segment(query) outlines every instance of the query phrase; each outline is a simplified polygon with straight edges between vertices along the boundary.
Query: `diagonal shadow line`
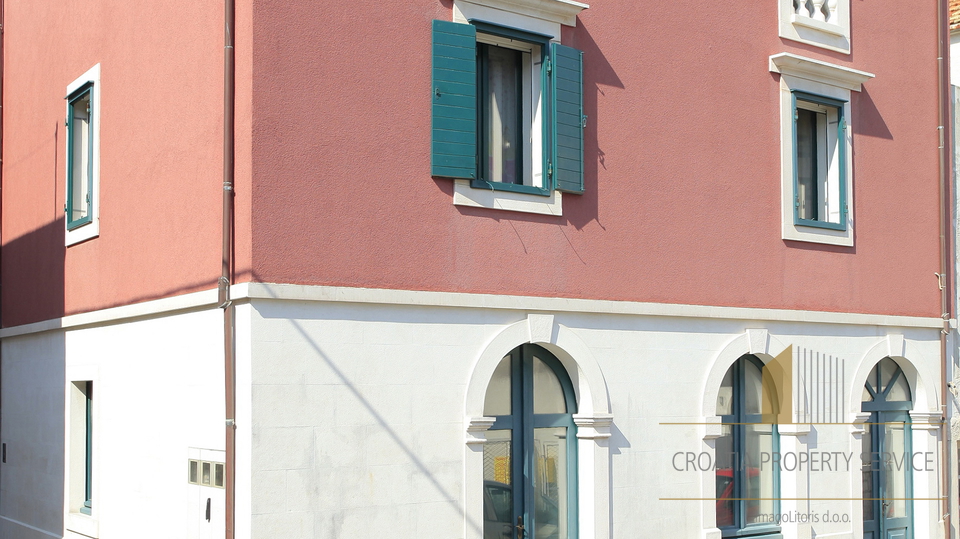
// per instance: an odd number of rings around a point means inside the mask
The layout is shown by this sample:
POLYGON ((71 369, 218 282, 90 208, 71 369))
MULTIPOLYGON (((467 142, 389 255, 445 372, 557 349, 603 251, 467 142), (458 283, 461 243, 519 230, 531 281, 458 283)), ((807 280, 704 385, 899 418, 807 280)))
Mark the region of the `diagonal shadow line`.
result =
POLYGON ((341 381, 344 387, 348 389, 362 406, 369 412, 382 427, 394 442, 407 456, 416 467, 445 498, 450 506, 461 516, 466 518, 467 524, 477 532, 482 534, 482 529, 480 525, 467 515, 465 511, 448 491, 439 482, 413 450, 408 447, 394 430, 389 426, 387 422, 349 380, 343 373, 320 348, 296 320, 290 320, 293 325, 311 347, 341 381))

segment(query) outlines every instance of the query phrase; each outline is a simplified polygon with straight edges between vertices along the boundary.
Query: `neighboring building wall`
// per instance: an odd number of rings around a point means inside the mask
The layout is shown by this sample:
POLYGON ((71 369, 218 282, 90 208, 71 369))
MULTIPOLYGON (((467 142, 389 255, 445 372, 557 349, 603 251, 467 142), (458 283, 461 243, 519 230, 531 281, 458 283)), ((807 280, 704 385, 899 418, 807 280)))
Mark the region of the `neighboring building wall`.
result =
MULTIPOLYGON (((2 345, 3 379, 2 425, 6 456, 0 476, 0 533, 4 538, 47 539, 51 537, 92 537, 197 538, 203 520, 202 502, 186 482, 189 448, 223 450, 222 320, 218 309, 186 314, 167 314, 137 321, 58 330, 5 338, 2 345), (73 380, 93 381, 92 516, 65 511, 65 496, 70 496, 72 456, 65 446, 70 433, 70 387, 73 380)), ((213 517, 222 524, 223 512, 213 517)))
MULTIPOLYGON (((215 287, 220 268, 222 99, 222 7, 211 4, 166 0, 142 6, 120 1, 78 2, 12 0, 5 2, 4 47, 5 54, 3 206, 3 327, 8 327, 92 310, 215 287), (97 63, 101 65, 100 104, 100 230, 98 238, 64 248, 66 86, 97 63)), ((240 77, 238 140, 239 178, 249 178, 249 110, 242 80, 249 79, 249 62, 242 52, 238 62, 240 77)), ((248 253, 244 230, 249 230, 249 217, 238 219, 238 257, 248 253)), ((239 203, 249 215, 248 190, 244 185, 239 203)), ((240 41, 249 52, 249 30, 240 41)))
POLYGON ((895 2, 851 2, 853 55, 841 54, 778 38, 777 2, 764 2, 739 11, 724 3, 672 2, 639 6, 596 5, 580 13, 576 28, 563 27, 563 42, 585 51, 586 193, 563 197, 563 218, 453 206, 451 180, 430 177, 431 19, 451 20, 451 3, 432 0, 390 5, 365 0, 333 12, 316 5, 269 1, 255 5, 254 102, 254 276, 259 281, 403 289, 476 292, 932 316, 939 316, 938 265, 937 180, 936 5, 895 2), (852 98, 855 246, 843 249, 780 239, 779 81, 769 68, 769 55, 788 52, 876 74, 852 98), (908 88, 912 106, 901 106, 908 88))

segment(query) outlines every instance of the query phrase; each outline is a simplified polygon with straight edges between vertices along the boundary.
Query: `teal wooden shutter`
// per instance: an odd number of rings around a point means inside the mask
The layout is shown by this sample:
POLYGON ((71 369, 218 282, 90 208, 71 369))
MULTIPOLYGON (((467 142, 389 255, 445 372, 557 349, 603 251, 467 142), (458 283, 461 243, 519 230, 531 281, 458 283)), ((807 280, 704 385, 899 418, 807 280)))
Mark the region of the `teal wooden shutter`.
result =
POLYGON ((554 184, 556 189, 564 192, 580 194, 584 192, 583 171, 583 130, 586 119, 583 113, 583 83, 582 52, 567 46, 551 43, 552 69, 551 86, 552 118, 551 149, 554 184))
POLYGON ((433 20, 433 59, 432 151, 431 162, 433 176, 471 179, 476 177, 477 141, 477 97, 476 30, 473 25, 433 20))

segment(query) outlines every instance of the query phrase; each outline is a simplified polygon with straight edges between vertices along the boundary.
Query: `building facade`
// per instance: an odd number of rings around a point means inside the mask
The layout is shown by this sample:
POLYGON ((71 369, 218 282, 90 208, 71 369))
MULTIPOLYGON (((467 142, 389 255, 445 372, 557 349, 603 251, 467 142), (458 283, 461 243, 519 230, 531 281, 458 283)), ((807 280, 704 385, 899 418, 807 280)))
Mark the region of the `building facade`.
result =
POLYGON ((655 538, 926 538, 943 533, 941 338, 945 313, 940 239, 938 37, 944 24, 934 3, 779 0, 747 6, 696 2, 583 4, 569 0, 418 0, 394 4, 361 0, 336 9, 314 2, 236 1, 235 164, 229 306, 217 292, 222 250, 223 6, 173 0, 150 4, 5 0, 3 38, 2 250, 0 254, 0 536, 12 538, 221 537, 232 505, 235 537, 655 538), (236 415, 225 411, 224 307, 233 318, 228 337, 235 355, 236 415), (235 420, 236 455, 225 444, 224 419, 235 420), (226 494, 234 470, 235 501, 226 494))

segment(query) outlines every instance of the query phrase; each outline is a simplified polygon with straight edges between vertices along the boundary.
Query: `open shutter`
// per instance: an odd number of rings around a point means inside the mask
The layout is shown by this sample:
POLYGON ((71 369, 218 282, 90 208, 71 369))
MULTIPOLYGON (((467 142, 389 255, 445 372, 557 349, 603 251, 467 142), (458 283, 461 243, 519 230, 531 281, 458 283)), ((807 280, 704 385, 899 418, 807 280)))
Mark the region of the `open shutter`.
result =
POLYGON ((551 43, 551 54, 553 67, 551 81, 552 121, 551 145, 552 149, 552 164, 555 188, 560 191, 579 194, 584 192, 583 171, 583 131, 586 119, 583 113, 583 85, 582 52, 567 46, 551 43))
POLYGON ((433 20, 432 113, 432 172, 434 176, 471 179, 476 177, 477 129, 476 28, 472 25, 433 20))

